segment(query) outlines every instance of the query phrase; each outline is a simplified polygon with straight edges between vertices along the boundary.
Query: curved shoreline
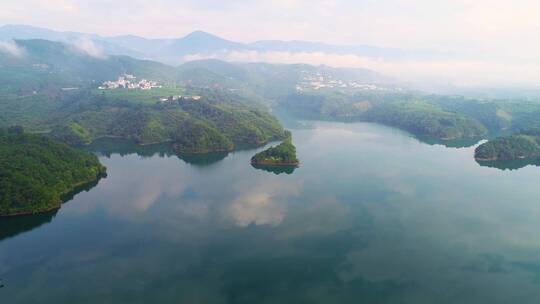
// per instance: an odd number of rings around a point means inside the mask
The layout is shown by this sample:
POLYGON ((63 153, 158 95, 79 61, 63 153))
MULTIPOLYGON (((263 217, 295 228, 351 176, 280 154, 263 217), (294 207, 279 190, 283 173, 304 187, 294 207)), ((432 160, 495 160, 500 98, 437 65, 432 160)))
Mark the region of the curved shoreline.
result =
POLYGON ((538 158, 540 157, 540 155, 535 155, 533 156, 524 157, 510 158, 501 158, 497 157, 485 158, 475 157, 475 160, 480 161, 490 162, 491 161, 511 161, 524 160, 528 160, 538 158))
POLYGON ((503 160, 499 158, 498 157, 486 158, 475 157, 474 156, 475 160, 480 161, 494 161, 503 160))
POLYGON ((291 167, 298 167, 300 166, 300 162, 290 163, 279 162, 279 163, 268 161, 251 161, 252 166, 253 165, 266 166, 272 166, 291 167))
MULTIPOLYGON (((31 211, 26 211, 14 213, 6 214, 0 214, 0 219, 4 218, 8 218, 25 216, 29 216, 46 213, 58 210, 62 207, 62 204, 66 203, 72 199, 73 197, 65 200, 61 199, 58 205, 48 208, 35 210, 31 211)), ((87 186, 91 185, 97 182, 103 178, 107 176, 106 169, 104 169, 105 172, 100 173, 95 178, 91 180, 78 183, 73 185, 71 189, 61 194, 60 193, 60 197, 64 197, 69 196, 74 193, 77 194, 83 190, 87 186), (79 188, 81 191, 78 191, 79 188)))

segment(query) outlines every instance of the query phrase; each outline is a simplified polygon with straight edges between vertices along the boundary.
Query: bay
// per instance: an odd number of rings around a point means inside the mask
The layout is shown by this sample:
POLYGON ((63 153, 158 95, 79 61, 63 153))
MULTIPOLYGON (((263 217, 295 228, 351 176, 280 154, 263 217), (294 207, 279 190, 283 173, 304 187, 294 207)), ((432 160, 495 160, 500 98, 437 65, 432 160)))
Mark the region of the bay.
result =
POLYGON ((301 122, 294 125, 292 132, 301 166, 291 172, 271 172, 254 168, 249 163, 251 156, 264 148, 241 150, 234 153, 179 157, 164 147, 137 148, 125 143, 106 141, 91 146, 108 170, 108 176, 92 188, 78 194, 57 212, 33 217, 0 220, 0 278, 5 286, 0 291, 1 303, 429 303, 536 303, 540 296, 540 171, 536 166, 520 166, 520 170, 506 170, 480 165, 473 160, 474 147, 451 147, 418 141, 404 132, 374 124, 359 123, 301 122))

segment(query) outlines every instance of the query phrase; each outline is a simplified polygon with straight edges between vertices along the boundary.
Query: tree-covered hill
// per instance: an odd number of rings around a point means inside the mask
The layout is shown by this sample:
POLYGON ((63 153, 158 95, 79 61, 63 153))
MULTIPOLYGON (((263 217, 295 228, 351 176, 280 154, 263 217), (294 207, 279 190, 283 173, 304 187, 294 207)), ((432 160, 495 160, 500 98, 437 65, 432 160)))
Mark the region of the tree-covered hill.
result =
POLYGON ((501 137, 489 141, 476 148, 475 157, 478 160, 490 161, 499 160, 513 160, 537 158, 540 157, 540 129, 531 129, 529 130, 523 131, 509 136, 501 137))
POLYGON ((66 195, 80 187, 96 181, 105 174, 106 170, 99 162, 96 156, 88 152, 76 150, 64 144, 56 143, 44 136, 25 134, 16 127, 8 131, 0 129, 0 216, 6 216, 39 213, 59 208, 66 195))
POLYGON ((43 40, 17 40, 15 45, 22 51, 19 56, 0 52, 0 80, 4 85, 0 87, 0 126, 21 125, 32 131, 54 131, 55 136, 72 143, 87 143, 98 137, 109 136, 133 139, 142 144, 167 141, 177 142, 179 149, 188 151, 227 150, 237 143, 261 143, 281 137, 282 129, 277 121, 261 104, 274 107, 305 118, 344 121, 363 121, 380 123, 405 130, 421 138, 449 140, 483 138, 503 133, 516 132, 521 129, 540 126, 540 104, 522 100, 476 100, 455 96, 430 95, 394 87, 391 80, 372 71, 360 69, 342 69, 301 64, 231 63, 215 60, 201 60, 174 67, 124 56, 97 56, 76 46, 43 40), (96 88, 102 81, 115 79, 124 72, 158 81, 166 87, 159 90, 143 91, 112 90, 99 92, 96 88), (204 98, 198 103, 156 104, 161 97, 186 94, 199 95, 204 98))
POLYGON ((365 92, 349 93, 332 91, 326 92, 294 93, 285 97, 280 101, 280 106, 294 114, 309 118, 344 121, 356 121, 375 122, 402 129, 420 137, 433 138, 448 140, 453 139, 481 137, 486 135, 488 131, 478 120, 458 112, 446 110, 434 103, 407 94, 394 92, 390 93, 365 92))
POLYGON ((540 127, 540 103, 536 102, 520 100, 481 100, 469 99, 459 96, 430 95, 419 92, 392 90, 365 90, 349 91, 335 89, 298 92, 284 96, 279 99, 278 106, 288 112, 305 118, 344 121, 362 121, 379 123, 403 129, 421 138, 446 139, 484 138, 504 133, 517 132, 523 128, 540 127))
POLYGON ((178 81, 185 85, 192 85, 202 87, 221 87, 230 88, 257 95, 269 101, 277 99, 289 94, 296 92, 298 84, 305 81, 317 81, 320 77, 348 82, 361 83, 393 83, 392 79, 376 72, 367 69, 351 68, 337 68, 326 66, 317 66, 305 64, 280 64, 258 63, 234 63, 217 60, 201 60, 188 62, 178 67, 179 73, 178 81))
POLYGON ((115 79, 123 73, 128 73, 165 82, 174 80, 176 69, 156 62, 135 59, 125 56, 107 56, 99 54, 89 54, 87 50, 71 45, 44 40, 18 40, 13 43, 17 53, 0 53, 0 80, 3 85, 0 90, 0 94, 15 94, 19 96, 36 93, 43 94, 50 94, 57 93, 60 88, 85 87, 93 87, 104 81, 115 79))
POLYGON ((252 157, 251 161, 252 165, 256 165, 283 166, 291 166, 295 167, 299 165, 299 161, 296 155, 296 147, 292 144, 292 140, 290 136, 281 143, 275 147, 271 147, 263 151, 258 153, 252 157))
POLYGON ((133 103, 126 100, 112 100, 99 95, 89 94, 69 105, 55 122, 63 122, 52 129, 51 134, 55 139, 76 145, 89 143, 98 138, 105 137, 114 137, 132 140, 143 145, 167 142, 173 143, 178 152, 200 153, 204 152, 227 151, 233 150, 236 145, 259 145, 272 140, 278 140, 285 137, 285 132, 277 120, 261 106, 243 103, 239 97, 230 96, 221 92, 207 92, 204 96, 197 100, 186 98, 164 103, 146 104, 133 103))
MULTIPOLYGON (((260 144, 284 138, 284 130, 276 119, 260 103, 224 88, 214 89, 190 86, 189 90, 177 86, 178 76, 188 72, 158 63, 121 56, 103 56, 91 55, 75 46, 43 40, 17 40, 16 46, 21 52, 17 54, 0 53, 0 65, 6 69, 0 69, 0 80, 7 84, 0 89, 0 128, 19 124, 32 131, 49 132, 56 139, 71 144, 87 144, 100 137, 115 137, 133 140, 141 144, 172 142, 179 152, 191 152, 230 151, 238 144, 260 144), (115 80, 125 73, 158 82, 162 88, 149 90, 133 89, 123 89, 97 90, 103 81, 115 80), (188 97, 197 94, 197 100, 188 97), (187 95, 187 98, 178 98, 187 95)), ((205 73, 201 76, 206 79, 209 74, 205 73)))

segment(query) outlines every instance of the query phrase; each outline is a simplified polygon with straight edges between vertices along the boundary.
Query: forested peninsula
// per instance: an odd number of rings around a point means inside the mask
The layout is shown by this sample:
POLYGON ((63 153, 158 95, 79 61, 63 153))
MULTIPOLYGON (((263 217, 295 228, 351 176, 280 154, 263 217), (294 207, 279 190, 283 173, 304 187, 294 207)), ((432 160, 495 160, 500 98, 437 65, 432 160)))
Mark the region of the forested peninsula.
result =
POLYGON ((512 135, 498 138, 489 141, 479 146, 475 151, 475 158, 480 161, 510 160, 527 159, 536 158, 540 157, 540 129, 532 129, 528 130, 524 130, 512 135))
POLYGON ((77 189, 96 182, 106 175, 106 169, 92 153, 75 149, 67 145, 55 142, 48 138, 41 135, 25 134, 21 128, 11 128, 7 130, 0 129, 0 216, 7 216, 26 215, 40 213, 58 209, 66 198, 77 189))
POLYGON ((61 123, 55 126, 50 134, 54 139, 73 145, 87 144, 99 138, 107 137, 127 139, 142 145, 170 142, 178 153, 199 153, 231 151, 238 145, 260 145, 273 140, 285 139, 285 131, 277 120, 261 106, 246 104, 225 93, 209 91, 199 100, 182 99, 165 103, 142 104, 122 99, 112 99, 105 96, 88 93, 81 93, 68 104, 59 120, 61 123))
POLYGON ((299 161, 296 155, 296 147, 292 144, 292 140, 290 136, 281 143, 275 147, 271 147, 263 151, 258 153, 252 157, 251 162, 252 165, 265 166, 287 166, 296 167, 299 165, 299 161))

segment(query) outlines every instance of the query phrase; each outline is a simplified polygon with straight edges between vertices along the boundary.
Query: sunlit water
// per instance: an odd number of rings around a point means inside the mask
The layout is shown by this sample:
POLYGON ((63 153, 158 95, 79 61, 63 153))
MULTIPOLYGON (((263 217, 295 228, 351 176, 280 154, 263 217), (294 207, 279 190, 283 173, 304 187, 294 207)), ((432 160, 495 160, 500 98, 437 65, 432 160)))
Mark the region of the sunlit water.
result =
POLYGON ((108 168, 109 176, 89 191, 79 194, 54 214, 0 222, 0 278, 5 287, 0 288, 0 303, 539 303, 540 292, 540 167, 529 166, 512 172, 479 166, 473 159, 473 148, 450 148, 422 143, 399 131, 371 124, 346 124, 317 122, 308 127, 292 129, 302 166, 291 174, 276 174, 251 167, 248 160, 257 150, 248 150, 205 158, 179 158, 167 152, 155 153, 149 148, 136 155, 121 147, 123 157, 109 145, 99 158, 108 168))

